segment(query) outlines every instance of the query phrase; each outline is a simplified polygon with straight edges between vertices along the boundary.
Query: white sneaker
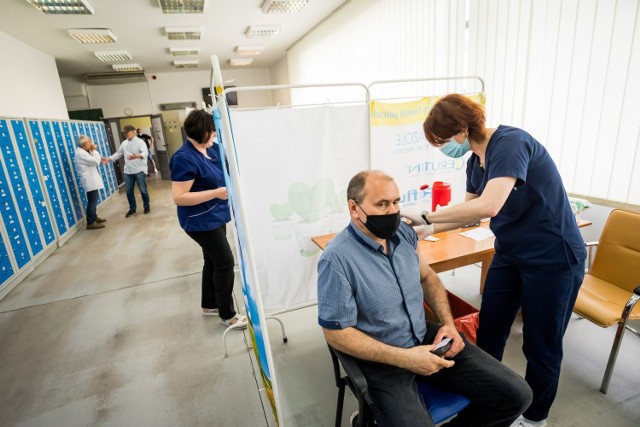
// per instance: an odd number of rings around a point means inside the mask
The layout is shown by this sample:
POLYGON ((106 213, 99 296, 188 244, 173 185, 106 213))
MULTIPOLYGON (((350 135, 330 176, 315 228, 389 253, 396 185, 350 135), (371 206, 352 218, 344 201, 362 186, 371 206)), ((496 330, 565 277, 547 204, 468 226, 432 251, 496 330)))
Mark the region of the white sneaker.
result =
POLYGON ((546 420, 538 421, 539 422, 529 420, 520 415, 511 425, 511 427, 544 427, 548 426, 546 420))
POLYGON ((356 410, 350 416, 349 421, 349 425, 353 427, 354 426, 355 426, 359 412, 360 411, 356 410))

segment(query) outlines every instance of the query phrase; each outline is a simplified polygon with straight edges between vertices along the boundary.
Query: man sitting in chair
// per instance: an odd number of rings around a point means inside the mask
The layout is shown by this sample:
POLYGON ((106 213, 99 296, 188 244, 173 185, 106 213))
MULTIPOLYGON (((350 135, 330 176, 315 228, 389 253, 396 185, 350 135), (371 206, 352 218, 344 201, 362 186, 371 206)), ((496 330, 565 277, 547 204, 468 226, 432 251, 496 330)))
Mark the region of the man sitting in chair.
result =
POLYGON ((533 393, 523 378, 475 346, 466 342, 456 330, 444 287, 436 274, 416 251, 418 242, 416 232, 400 219, 399 205, 400 195, 393 178, 379 171, 363 171, 354 176, 348 185, 347 196, 351 223, 329 243, 318 264, 318 299, 319 323, 329 344, 336 349, 355 357, 367 380, 369 392, 375 405, 375 417, 380 426, 434 426, 414 382, 421 381, 464 395, 472 402, 447 425, 454 426, 509 426, 529 406, 533 393), (430 351, 445 337, 452 338, 452 347, 441 357, 430 351), (423 296, 441 321, 441 325, 425 322, 423 296))

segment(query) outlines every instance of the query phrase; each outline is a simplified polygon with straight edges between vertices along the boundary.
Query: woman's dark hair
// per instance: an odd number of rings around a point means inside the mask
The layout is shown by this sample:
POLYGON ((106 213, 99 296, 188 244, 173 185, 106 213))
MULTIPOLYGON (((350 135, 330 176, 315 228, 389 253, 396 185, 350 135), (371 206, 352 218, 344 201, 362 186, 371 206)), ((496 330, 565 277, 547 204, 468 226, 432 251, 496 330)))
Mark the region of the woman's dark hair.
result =
POLYGON ((484 109, 481 105, 473 101, 467 97, 459 94, 450 94, 437 101, 430 111, 423 125, 423 130, 426 138, 432 145, 437 147, 441 146, 450 140, 455 135, 465 130, 468 130, 468 138, 476 142, 482 142, 486 134, 484 109))
POLYGON ((189 138, 193 139, 196 143, 204 144, 208 142, 211 135, 216 131, 213 120, 212 115, 202 110, 194 110, 189 113, 185 120, 184 125, 185 132, 189 138))

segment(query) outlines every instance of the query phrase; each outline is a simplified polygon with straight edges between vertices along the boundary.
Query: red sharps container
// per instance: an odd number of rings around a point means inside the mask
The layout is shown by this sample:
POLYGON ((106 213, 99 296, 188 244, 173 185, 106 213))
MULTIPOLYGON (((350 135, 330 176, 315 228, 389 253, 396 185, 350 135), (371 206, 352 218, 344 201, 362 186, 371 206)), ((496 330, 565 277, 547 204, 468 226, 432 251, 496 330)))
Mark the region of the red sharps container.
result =
POLYGON ((435 211, 437 206, 447 206, 451 199, 451 187, 449 183, 438 181, 434 181, 432 188, 432 211, 435 211))

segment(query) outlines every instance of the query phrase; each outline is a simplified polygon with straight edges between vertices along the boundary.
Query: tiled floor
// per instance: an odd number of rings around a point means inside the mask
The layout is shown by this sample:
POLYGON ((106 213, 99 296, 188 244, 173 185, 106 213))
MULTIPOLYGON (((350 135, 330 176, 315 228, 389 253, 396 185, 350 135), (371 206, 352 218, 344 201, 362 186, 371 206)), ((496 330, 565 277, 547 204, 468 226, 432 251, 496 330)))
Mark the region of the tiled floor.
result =
MULTIPOLYGON (((125 194, 118 194, 99 213, 108 220, 105 230, 81 230, 51 256, 0 302, 0 426, 260 426, 275 425, 255 375, 253 352, 247 350, 248 333, 233 331, 228 336, 229 358, 225 359, 222 344, 223 327, 216 318, 199 315, 201 256, 197 247, 179 228, 170 194, 170 182, 151 178, 152 213, 124 219, 127 206, 125 194)), ((640 426, 640 372, 637 368, 640 338, 628 333, 625 338, 608 395, 601 394, 598 390, 615 330, 605 330, 573 317, 565 341, 565 359, 559 393, 549 419, 549 426, 640 426)), ((328 351, 316 322, 317 308, 311 307, 277 316, 284 322, 289 340, 284 345, 276 322, 268 322, 282 407, 281 426, 333 426, 336 394, 328 351)), ((448 288, 478 306, 480 299, 478 292, 479 268, 472 266, 440 275, 448 288)), ((522 374, 525 366, 521 350, 521 333, 515 324, 504 362, 522 374)), ((353 398, 347 393, 342 425, 356 406, 353 398)), ((238 285, 235 298, 241 302, 238 285)))

